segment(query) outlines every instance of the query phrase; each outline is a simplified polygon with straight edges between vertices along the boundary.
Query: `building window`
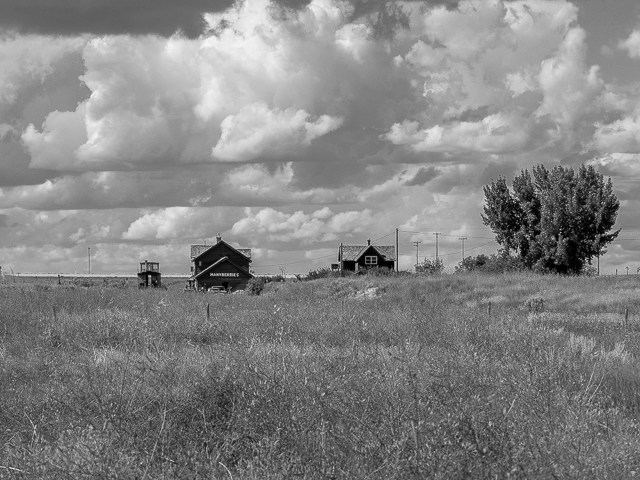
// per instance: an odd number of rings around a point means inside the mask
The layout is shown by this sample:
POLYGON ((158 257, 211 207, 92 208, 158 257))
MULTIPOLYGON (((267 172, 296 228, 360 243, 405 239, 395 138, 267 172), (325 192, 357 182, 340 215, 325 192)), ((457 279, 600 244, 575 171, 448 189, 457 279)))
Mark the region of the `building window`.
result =
POLYGON ((365 265, 369 266, 372 265, 377 265, 378 263, 378 257, 376 256, 365 256, 365 265))

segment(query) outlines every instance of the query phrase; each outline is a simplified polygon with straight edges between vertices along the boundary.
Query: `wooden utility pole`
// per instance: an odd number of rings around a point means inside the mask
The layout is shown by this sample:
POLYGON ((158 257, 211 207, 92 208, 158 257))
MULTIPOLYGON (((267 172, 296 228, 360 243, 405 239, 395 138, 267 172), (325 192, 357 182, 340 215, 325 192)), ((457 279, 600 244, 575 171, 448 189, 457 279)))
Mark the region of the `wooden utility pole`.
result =
POLYGON ((438 238, 441 233, 439 232, 435 232, 432 234, 434 234, 436 238, 435 251, 435 257, 437 263, 439 257, 438 254, 438 238))
POLYGON ((91 274, 91 260, 90 247, 88 247, 88 274, 91 274))
POLYGON ((419 257, 419 244, 423 242, 420 241, 415 241, 413 242, 416 247, 416 272, 418 271, 419 257))
POLYGON ((464 237, 459 237, 459 240, 461 240, 461 260, 464 261, 464 243, 467 238, 467 237, 462 236, 464 237))
POLYGON ((397 227, 395 230, 395 244, 396 256, 396 260, 395 267, 396 265, 395 271, 399 273, 399 230, 397 227))

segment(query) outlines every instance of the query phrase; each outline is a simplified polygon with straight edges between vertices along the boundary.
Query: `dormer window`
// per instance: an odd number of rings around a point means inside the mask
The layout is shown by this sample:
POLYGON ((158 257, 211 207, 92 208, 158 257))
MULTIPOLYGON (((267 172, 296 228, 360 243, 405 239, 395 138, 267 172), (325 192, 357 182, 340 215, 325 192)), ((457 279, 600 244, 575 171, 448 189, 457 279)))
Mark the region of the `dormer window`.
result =
POLYGON ((370 266, 377 265, 378 263, 378 257, 376 256, 365 256, 365 265, 370 266))

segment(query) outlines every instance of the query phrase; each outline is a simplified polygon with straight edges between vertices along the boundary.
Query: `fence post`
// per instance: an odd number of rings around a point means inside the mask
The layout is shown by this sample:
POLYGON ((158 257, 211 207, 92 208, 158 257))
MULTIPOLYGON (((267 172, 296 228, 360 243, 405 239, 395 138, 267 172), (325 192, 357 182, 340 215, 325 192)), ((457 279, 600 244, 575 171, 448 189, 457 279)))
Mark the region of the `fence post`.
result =
POLYGON ((207 303, 206 310, 206 316, 208 322, 210 319, 210 305, 211 304, 207 303))
POLYGON ((488 303, 488 314, 491 315, 491 307, 492 305, 490 300, 488 303))
POLYGON ((628 307, 626 308, 625 309, 625 315, 624 320, 625 322, 625 326, 628 325, 628 321, 629 311, 628 307))

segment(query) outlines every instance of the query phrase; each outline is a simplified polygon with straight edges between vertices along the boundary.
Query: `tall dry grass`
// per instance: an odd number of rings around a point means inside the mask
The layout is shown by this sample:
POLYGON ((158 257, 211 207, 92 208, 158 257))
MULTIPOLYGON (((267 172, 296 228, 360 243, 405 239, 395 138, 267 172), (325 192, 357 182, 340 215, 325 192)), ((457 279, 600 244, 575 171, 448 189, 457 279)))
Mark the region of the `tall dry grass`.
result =
POLYGON ((502 276, 391 277, 332 279, 272 285, 262 296, 208 295, 168 291, 23 285, 0 288, 0 478, 632 478, 640 467, 638 372, 638 284, 635 278, 566 278, 517 274, 502 276))

